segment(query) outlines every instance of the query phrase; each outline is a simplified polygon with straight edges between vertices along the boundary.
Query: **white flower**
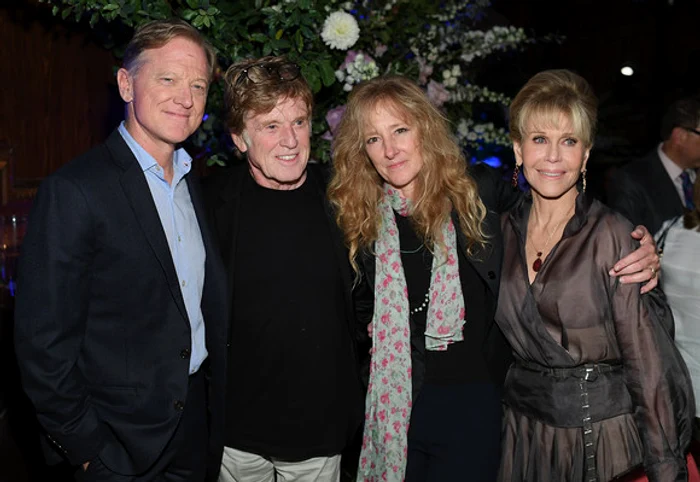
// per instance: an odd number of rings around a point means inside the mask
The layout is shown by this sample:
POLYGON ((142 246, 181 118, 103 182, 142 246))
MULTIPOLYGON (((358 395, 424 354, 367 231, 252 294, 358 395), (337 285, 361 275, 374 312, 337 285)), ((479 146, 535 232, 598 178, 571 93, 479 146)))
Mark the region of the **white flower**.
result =
POLYGON ((356 20, 351 14, 341 11, 336 11, 328 16, 325 20, 321 36, 325 44, 333 49, 346 50, 354 45, 359 38, 360 29, 356 20))
POLYGON ((457 132, 459 137, 467 137, 465 136, 469 133, 467 121, 464 119, 460 119, 460 120, 457 127, 457 132))

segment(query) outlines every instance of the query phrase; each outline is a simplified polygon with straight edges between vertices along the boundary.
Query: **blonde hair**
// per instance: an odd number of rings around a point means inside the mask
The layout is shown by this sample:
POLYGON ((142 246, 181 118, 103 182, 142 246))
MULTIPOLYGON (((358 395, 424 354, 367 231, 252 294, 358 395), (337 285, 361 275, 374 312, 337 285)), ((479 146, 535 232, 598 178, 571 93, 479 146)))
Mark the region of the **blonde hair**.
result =
POLYGON ((153 20, 138 27, 125 50, 123 58, 123 65, 131 74, 135 74, 143 62, 143 53, 147 50, 160 48, 176 37, 186 38, 201 47, 207 60, 209 81, 211 80, 216 66, 216 54, 214 48, 198 30, 183 20, 175 18, 164 20, 153 20))
POLYGON ((562 114, 566 116, 572 124, 575 135, 580 138, 586 148, 590 149, 593 145, 595 135, 597 118, 597 99, 591 87, 586 80, 571 71, 561 69, 543 71, 532 77, 518 93, 512 102, 510 108, 510 120, 509 125, 511 139, 515 142, 521 142, 526 133, 527 122, 532 119, 555 124, 562 114))
POLYGON ((395 112, 418 131, 419 144, 422 150, 423 166, 416 180, 416 194, 412 221, 428 246, 445 249, 442 229, 452 210, 456 211, 462 231, 467 239, 467 253, 471 254, 475 245, 484 245, 487 239, 481 225, 487 211, 479 196, 476 182, 467 174, 467 164, 451 133, 447 120, 431 103, 423 91, 409 79, 398 76, 385 76, 357 85, 351 93, 333 145, 333 173, 328 192, 329 198, 336 210, 336 221, 343 231, 354 271, 358 273, 356 258, 361 249, 370 249, 377 238, 381 220, 378 210, 384 182, 372 164, 366 152, 363 131, 370 113, 380 104, 395 112))

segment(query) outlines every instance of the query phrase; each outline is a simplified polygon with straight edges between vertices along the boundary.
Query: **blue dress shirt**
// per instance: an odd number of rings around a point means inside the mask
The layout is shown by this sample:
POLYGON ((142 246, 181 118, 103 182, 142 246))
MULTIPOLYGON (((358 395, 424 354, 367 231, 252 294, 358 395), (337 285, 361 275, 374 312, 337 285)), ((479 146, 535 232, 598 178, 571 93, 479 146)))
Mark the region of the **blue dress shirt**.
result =
POLYGON ((167 239, 173 261, 177 274, 191 329, 191 355, 189 369, 191 374, 195 373, 208 355, 205 343, 205 329, 201 307, 205 270, 205 261, 206 255, 197 218, 191 199, 187 184, 184 178, 190 171, 192 159, 183 148, 177 149, 173 156, 173 178, 170 184, 165 180, 164 171, 151 155, 146 152, 129 133, 122 122, 118 130, 135 156, 144 173, 167 239))

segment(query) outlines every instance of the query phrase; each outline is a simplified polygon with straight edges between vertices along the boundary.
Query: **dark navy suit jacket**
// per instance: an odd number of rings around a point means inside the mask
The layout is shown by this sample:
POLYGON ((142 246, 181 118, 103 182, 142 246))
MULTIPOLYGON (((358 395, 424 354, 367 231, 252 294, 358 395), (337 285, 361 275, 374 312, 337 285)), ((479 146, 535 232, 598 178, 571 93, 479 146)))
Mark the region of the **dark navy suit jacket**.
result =
MULTIPOLYGON (((142 169, 117 130, 104 143, 67 164, 43 182, 35 201, 21 251, 16 308, 15 344, 24 386, 54 451, 76 465, 98 457, 110 469, 121 474, 135 474, 146 470, 159 457, 177 426, 188 391, 189 349, 191 345, 190 325, 165 234, 142 169)), ((206 253, 204 292, 201 303, 209 355, 205 370, 209 383, 209 419, 213 449, 223 442, 221 436, 227 307, 224 270, 204 215, 199 184, 190 173, 186 180, 199 224, 206 253)), ((212 461, 211 468, 218 473, 217 461, 212 461)))
POLYGON ((645 225, 652 235, 659 229, 665 220, 681 215, 684 211, 684 207, 673 182, 661 161, 655 148, 654 150, 641 159, 628 163, 615 174, 608 190, 608 204, 615 210, 627 217, 634 225, 645 225))

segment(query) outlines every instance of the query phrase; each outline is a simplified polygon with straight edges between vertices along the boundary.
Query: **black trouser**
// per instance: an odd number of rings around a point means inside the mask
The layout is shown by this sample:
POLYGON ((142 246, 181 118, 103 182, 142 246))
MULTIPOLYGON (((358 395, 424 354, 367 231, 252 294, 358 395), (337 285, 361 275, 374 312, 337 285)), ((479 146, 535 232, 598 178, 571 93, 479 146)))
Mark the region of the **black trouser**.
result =
POLYGON ((206 381, 201 369, 197 374, 190 376, 187 398, 186 403, 177 428, 164 450, 155 463, 147 472, 138 476, 125 476, 116 474, 110 470, 97 458, 90 463, 88 470, 76 477, 83 482, 103 481, 112 482, 201 482, 205 479, 207 450, 208 442, 206 381))
POLYGON ((444 482, 449 481, 492 482, 496 480, 500 459, 501 425, 502 410, 499 390, 494 385, 486 383, 470 383, 455 385, 440 385, 424 384, 412 410, 408 439, 408 456, 405 482, 444 482))

